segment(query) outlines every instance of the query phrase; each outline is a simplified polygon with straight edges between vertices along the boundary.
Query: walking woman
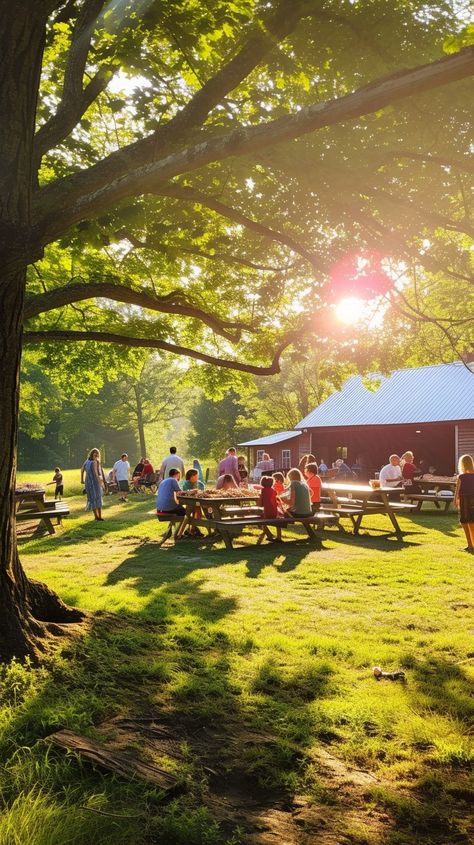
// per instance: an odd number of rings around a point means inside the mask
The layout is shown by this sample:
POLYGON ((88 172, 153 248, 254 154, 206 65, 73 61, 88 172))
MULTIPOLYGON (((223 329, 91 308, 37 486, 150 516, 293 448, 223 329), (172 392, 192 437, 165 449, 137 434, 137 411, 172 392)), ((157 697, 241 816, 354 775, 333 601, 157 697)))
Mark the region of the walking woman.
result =
POLYGON ((102 514, 102 508, 103 502, 102 495, 102 491, 106 489, 106 485, 105 478, 100 461, 100 451, 94 447, 91 451, 84 465, 85 479, 85 487, 87 498, 86 511, 92 510, 96 521, 103 521, 102 514))

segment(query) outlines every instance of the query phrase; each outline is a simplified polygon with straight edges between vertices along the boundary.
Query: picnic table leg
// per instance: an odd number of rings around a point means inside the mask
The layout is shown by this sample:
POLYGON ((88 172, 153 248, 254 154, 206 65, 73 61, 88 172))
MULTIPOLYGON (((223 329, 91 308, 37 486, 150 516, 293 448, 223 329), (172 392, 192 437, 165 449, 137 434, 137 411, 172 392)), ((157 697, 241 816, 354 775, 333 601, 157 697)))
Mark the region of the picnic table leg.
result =
POLYGON ((172 533, 173 525, 171 521, 170 521, 166 530, 158 544, 160 546, 161 546, 171 537, 172 533))
POLYGON ((362 513, 355 517, 351 516, 354 528, 354 532, 353 530, 354 535, 358 535, 359 533, 360 528, 362 520, 364 514, 362 513))
POLYGON ((452 500, 449 498, 447 498, 447 500, 445 504, 445 512, 448 512, 449 508, 450 510, 451 502, 452 500))
POLYGON ((303 524, 310 539, 317 543, 320 549, 321 547, 321 539, 317 534, 313 526, 307 523, 303 523, 303 524))
POLYGON ((55 534, 55 529, 52 522, 50 518, 45 516, 41 520, 38 524, 38 526, 34 533, 35 534, 40 534, 42 533, 40 529, 41 525, 47 530, 50 535, 55 534))
POLYGON ((233 544, 231 535, 227 531, 220 529, 219 528, 219 532, 224 542, 227 549, 232 550, 233 550, 233 544))

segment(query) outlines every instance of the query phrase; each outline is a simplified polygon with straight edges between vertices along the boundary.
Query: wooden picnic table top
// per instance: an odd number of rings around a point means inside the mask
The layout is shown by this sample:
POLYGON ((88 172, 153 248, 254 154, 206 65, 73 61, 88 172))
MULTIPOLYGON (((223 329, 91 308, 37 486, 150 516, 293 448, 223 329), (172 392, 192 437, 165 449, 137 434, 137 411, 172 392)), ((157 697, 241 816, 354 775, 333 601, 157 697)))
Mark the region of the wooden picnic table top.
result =
POLYGON ((230 505, 244 501, 254 501, 260 499, 260 490, 249 494, 247 492, 230 496, 207 496, 203 495, 203 491, 196 491, 196 495, 191 495, 187 492, 177 493, 177 497, 183 505, 188 501, 191 502, 197 502, 202 505, 211 504, 221 505, 228 504, 230 505))
POLYGON ((457 482, 457 478, 453 477, 437 476, 429 474, 424 475, 414 479, 415 484, 420 484, 426 487, 437 487, 442 486, 448 488, 448 487, 454 490, 457 482))
POLYGON ((402 490, 402 488, 384 487, 373 487, 368 484, 360 484, 348 482, 330 482, 322 481, 322 489, 331 490, 337 493, 358 493, 366 495, 369 494, 394 492, 392 490, 402 490))

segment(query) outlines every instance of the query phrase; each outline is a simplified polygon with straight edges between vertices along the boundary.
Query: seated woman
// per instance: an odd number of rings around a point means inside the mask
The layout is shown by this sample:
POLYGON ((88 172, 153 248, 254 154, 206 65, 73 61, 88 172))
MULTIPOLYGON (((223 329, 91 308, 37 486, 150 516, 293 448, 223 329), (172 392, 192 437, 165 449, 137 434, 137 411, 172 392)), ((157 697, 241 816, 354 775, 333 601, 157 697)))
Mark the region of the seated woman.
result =
POLYGON ((142 476, 144 466, 145 458, 141 457, 139 462, 134 469, 132 473, 132 491, 137 492, 140 480, 142 476))
POLYGON ((203 482, 199 480, 199 474, 197 469, 193 468, 186 471, 185 480, 182 482, 181 487, 183 491, 194 490, 192 489, 201 490, 205 490, 205 486, 203 482))
POLYGON ((284 504, 288 503, 288 512, 292 515, 298 517, 308 517, 312 515, 311 500, 310 491, 308 485, 304 482, 300 470, 296 468, 291 468, 287 474, 287 479, 291 482, 287 491, 280 495, 280 499, 284 504))
POLYGON ((228 474, 224 474, 219 476, 216 483, 216 489, 225 491, 226 490, 232 489, 236 488, 236 484, 235 480, 232 475, 228 474))

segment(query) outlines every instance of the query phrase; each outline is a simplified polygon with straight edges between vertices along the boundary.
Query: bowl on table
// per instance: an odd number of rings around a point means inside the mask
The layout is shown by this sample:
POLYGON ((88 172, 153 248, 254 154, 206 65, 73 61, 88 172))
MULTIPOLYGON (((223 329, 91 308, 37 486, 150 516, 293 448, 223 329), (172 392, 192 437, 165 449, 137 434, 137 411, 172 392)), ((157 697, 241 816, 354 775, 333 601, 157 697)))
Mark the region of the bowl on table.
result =
POLYGON ((380 480, 378 479, 370 479, 369 481, 369 485, 374 489, 379 489, 381 486, 380 480))

